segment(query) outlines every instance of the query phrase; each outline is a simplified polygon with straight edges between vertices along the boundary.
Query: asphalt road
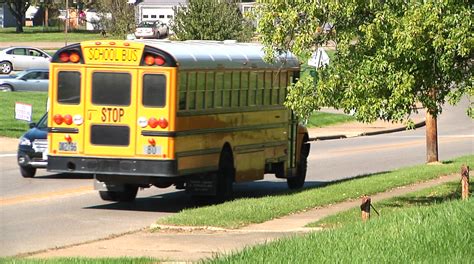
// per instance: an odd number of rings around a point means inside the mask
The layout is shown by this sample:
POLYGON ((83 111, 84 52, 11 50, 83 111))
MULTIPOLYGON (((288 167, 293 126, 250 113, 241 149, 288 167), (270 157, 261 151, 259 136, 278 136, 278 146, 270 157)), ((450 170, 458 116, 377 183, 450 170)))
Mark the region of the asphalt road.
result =
MULTIPOLYGON (((172 188, 162 189, 152 188, 140 192, 136 202, 128 204, 119 204, 102 201, 92 187, 92 179, 84 176, 51 174, 40 170, 36 177, 32 179, 21 178, 14 156, 0 157, 1 176, 0 183, 0 257, 89 241, 140 229, 148 226, 159 218, 179 211, 185 208, 197 206, 183 191, 177 191, 172 188)), ((353 177, 366 174, 390 170, 407 165, 421 164, 425 162, 425 129, 421 128, 416 130, 375 136, 315 142, 311 143, 311 150, 306 186, 315 186, 324 182, 353 177)), ((447 107, 438 122, 439 128, 439 151, 441 160, 474 153, 474 122, 465 115, 466 101, 459 107, 447 107)), ((249 197, 280 193, 287 190, 286 182, 267 175, 263 181, 236 185, 235 192, 237 197, 249 197)))

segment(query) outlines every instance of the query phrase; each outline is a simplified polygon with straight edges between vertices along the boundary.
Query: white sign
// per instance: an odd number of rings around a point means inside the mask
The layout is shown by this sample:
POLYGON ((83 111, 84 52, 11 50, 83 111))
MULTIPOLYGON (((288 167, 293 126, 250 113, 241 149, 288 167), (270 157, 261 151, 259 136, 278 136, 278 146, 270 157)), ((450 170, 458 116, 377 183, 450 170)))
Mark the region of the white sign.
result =
POLYGON ((308 65, 318 68, 329 64, 330 59, 324 49, 320 48, 319 48, 312 54, 311 58, 308 61, 308 65))
POLYGON ((16 102, 15 105, 15 119, 20 120, 31 122, 32 118, 32 105, 23 103, 16 102))

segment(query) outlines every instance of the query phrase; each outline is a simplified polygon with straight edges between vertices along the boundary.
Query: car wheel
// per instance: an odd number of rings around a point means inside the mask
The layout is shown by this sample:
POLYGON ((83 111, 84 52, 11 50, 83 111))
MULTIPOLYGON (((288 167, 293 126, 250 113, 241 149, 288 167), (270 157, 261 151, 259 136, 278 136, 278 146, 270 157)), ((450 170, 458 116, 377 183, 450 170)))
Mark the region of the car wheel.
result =
POLYGON ((4 74, 9 74, 13 69, 12 64, 10 62, 6 61, 0 63, 0 72, 4 74))
POLYGON ((21 174, 24 178, 30 178, 34 177, 36 172, 36 168, 34 168, 30 166, 20 166, 20 170, 21 174))
POLYGON ((5 92, 9 92, 13 91, 13 87, 9 85, 5 84, 1 85, 0 86, 0 91, 5 92))

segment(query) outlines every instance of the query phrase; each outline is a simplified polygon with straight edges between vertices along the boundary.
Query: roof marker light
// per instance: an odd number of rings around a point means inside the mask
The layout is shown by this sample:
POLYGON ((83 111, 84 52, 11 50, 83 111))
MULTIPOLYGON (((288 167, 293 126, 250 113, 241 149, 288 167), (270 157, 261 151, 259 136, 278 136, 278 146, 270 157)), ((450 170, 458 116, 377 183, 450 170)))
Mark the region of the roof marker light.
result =
POLYGON ((109 42, 109 45, 115 45, 117 43, 113 42, 109 42))
POLYGON ((155 58, 151 55, 147 55, 144 60, 145 64, 149 66, 154 65, 155 62, 155 58))
POLYGON ((70 59, 69 54, 67 52, 63 52, 59 54, 59 58, 61 62, 68 62, 70 59))
POLYGON ((125 46, 130 46, 130 43, 126 42, 122 44, 125 46))
POLYGON ((101 45, 101 42, 95 42, 96 45, 101 45))
POLYGON ((69 56, 69 60, 74 63, 76 63, 80 61, 80 57, 78 53, 74 52, 69 56))

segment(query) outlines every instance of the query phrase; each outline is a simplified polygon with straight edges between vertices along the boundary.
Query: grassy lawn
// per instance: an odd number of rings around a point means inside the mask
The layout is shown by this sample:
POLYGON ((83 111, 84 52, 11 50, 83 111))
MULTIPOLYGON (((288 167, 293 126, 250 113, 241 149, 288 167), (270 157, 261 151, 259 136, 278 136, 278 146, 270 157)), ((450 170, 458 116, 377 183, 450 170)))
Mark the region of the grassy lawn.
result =
MULTIPOLYGON (((14 27, 9 28, 0 28, 0 47, 2 42, 8 42, 12 41, 19 42, 60 42, 63 46, 66 38, 65 32, 56 28, 50 28, 47 30, 42 27, 23 27, 24 31, 23 33, 16 33, 14 27)), ((90 31, 83 30, 81 31, 71 31, 67 33, 67 42, 70 43, 83 41, 88 40, 102 39, 107 39, 107 37, 105 38, 99 33, 90 31)))
MULTIPOLYGON (((381 215, 377 217, 376 213, 371 210, 371 215, 372 219, 376 219, 380 217, 384 217, 404 210, 410 207, 424 207, 449 201, 461 199, 460 182, 451 182, 412 193, 402 196, 384 200, 372 204, 381 215)), ((331 228, 344 226, 361 220, 361 215, 360 208, 354 208, 352 209, 329 216, 307 225, 309 227, 318 227, 331 228)), ((474 185, 470 184, 470 193, 474 192, 474 185)))
POLYGON ((342 114, 329 113, 317 111, 312 114, 308 121, 308 122, 306 126, 309 127, 323 127, 342 123, 356 121, 354 117, 348 115, 342 114))
POLYGON ((264 222, 279 217, 316 207, 358 198, 363 194, 369 195, 418 182, 436 178, 440 176, 458 172, 461 164, 474 165, 474 154, 454 159, 438 166, 428 165, 420 165, 377 174, 332 184, 324 187, 306 189, 298 192, 290 192, 259 198, 248 198, 240 199, 221 204, 184 210, 174 215, 159 220, 158 224, 166 224, 192 226, 212 226, 228 228, 237 228, 251 224, 264 222))
POLYGON ((160 261, 155 259, 147 258, 91 258, 93 259, 85 258, 62 258, 40 259, 36 259, 14 258, 0 258, 0 263, 5 264, 60 264, 64 263, 73 264, 145 264, 160 263, 160 261))
POLYGON ((263 245, 246 248, 242 252, 209 260, 205 263, 472 263, 474 256, 472 248, 474 241, 472 233, 474 229, 474 219, 472 215, 474 211, 474 198, 467 201, 454 201, 423 207, 414 207, 402 210, 397 213, 373 219, 366 223, 359 222, 346 225, 341 228, 312 233, 301 237, 296 236, 289 239, 283 239, 263 245))
POLYGON ((15 118, 15 102, 27 103, 32 105, 32 122, 37 122, 40 118, 46 111, 46 105, 48 96, 47 92, 4 92, 0 94, 0 106, 2 112, 0 116, 0 136, 13 137, 18 138, 25 132, 29 129, 28 123, 27 121, 17 120, 15 118))

